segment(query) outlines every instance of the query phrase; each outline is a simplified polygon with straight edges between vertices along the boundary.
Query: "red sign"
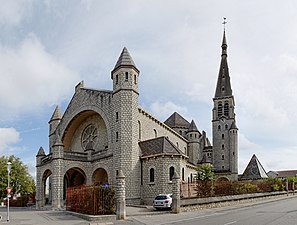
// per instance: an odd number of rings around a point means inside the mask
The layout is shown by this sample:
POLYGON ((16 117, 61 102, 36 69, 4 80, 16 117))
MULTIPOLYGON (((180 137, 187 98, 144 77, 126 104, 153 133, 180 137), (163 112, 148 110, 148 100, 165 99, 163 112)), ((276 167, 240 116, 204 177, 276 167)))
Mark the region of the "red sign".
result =
POLYGON ((7 196, 10 197, 10 196, 12 189, 13 188, 6 188, 7 192, 7 196))

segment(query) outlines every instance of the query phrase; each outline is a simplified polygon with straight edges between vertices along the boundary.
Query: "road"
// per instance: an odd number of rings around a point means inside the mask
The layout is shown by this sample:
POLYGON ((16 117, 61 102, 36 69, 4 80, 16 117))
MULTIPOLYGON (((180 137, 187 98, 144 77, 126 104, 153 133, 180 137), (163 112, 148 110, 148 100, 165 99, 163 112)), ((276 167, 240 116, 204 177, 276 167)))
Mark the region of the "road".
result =
POLYGON ((11 213, 10 222, 6 223, 6 208, 0 208, 0 215, 4 216, 0 224, 23 225, 98 225, 166 225, 238 225, 297 225, 297 195, 294 195, 280 199, 256 201, 251 203, 239 204, 225 207, 208 209, 204 209, 196 211, 177 214, 173 214, 168 211, 157 212, 151 209, 142 209, 129 206, 127 210, 128 216, 125 221, 104 221, 90 222, 68 214, 67 212, 62 211, 44 210, 40 211, 26 208, 12 208, 11 213))
POLYGON ((238 205, 234 207, 228 207, 198 211, 196 212, 184 213, 176 215, 172 214, 167 214, 155 216, 135 217, 133 223, 131 220, 131 224, 161 225, 169 225, 167 224, 175 225, 179 224, 186 225, 252 225, 297 225, 297 197, 292 197, 284 199, 266 202, 260 202, 256 204, 252 204, 238 205))

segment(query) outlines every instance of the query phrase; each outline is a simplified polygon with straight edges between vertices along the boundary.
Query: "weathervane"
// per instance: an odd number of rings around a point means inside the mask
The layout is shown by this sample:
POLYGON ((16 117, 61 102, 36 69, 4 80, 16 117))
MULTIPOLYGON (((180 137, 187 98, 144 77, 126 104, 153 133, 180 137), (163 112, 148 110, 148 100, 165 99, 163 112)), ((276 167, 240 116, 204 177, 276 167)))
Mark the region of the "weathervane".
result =
POLYGON ((224 25, 224 29, 225 31, 225 26, 227 22, 226 23, 226 18, 224 16, 223 19, 224 20, 222 24, 224 25))

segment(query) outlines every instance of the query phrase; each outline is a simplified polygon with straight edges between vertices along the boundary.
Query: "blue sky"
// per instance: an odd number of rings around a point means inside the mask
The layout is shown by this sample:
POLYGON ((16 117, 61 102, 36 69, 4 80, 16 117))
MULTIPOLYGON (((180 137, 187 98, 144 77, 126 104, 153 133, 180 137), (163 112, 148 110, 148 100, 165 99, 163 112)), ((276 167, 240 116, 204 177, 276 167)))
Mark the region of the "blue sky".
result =
POLYGON ((220 60, 222 33, 222 19, 227 16, 227 26, 228 58, 232 87, 236 102, 237 124, 239 128, 239 172, 242 172, 253 154, 256 154, 266 170, 274 170, 297 169, 297 141, 295 137, 297 122, 295 117, 297 110, 296 98, 297 90, 297 16, 296 12, 297 2, 293 0, 282 2, 271 0, 255 1, 244 1, 228 0, 224 1, 176 0, 129 0, 125 1, 81 0, 12 0, 0 2, 0 72, 2 81, 0 83, 0 154, 16 154, 29 166, 31 174, 35 175, 35 155, 41 145, 48 153, 48 122, 57 104, 64 111, 74 92, 74 86, 83 79, 87 87, 102 89, 111 89, 110 72, 113 68, 123 47, 127 46, 140 72, 140 106, 164 122, 175 110, 189 120, 194 119, 199 129, 206 131, 211 139, 211 110, 220 60))

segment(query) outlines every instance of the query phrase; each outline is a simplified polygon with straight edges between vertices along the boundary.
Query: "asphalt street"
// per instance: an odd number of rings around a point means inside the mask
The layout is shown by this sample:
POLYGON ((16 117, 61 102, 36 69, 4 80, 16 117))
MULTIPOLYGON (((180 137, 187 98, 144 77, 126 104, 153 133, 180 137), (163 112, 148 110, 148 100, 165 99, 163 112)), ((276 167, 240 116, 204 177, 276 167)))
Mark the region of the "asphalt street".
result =
POLYGON ((168 211, 156 211, 151 208, 147 209, 146 208, 128 207, 127 210, 127 219, 124 221, 118 221, 114 220, 110 221, 102 221, 90 222, 69 214, 64 211, 42 210, 36 210, 28 208, 11 208, 10 217, 10 223, 6 221, 7 217, 6 208, 0 208, 0 214, 3 218, 0 224, 23 225, 46 225, 50 224, 65 225, 171 225, 176 225, 180 224, 185 225, 255 225, 297 225, 297 195, 280 199, 256 201, 256 202, 240 204, 219 208, 205 209, 177 214, 173 214, 168 211))
POLYGON ((179 224, 186 225, 231 225, 297 225, 297 196, 271 201, 264 201, 256 203, 240 205, 229 207, 210 209, 193 212, 178 214, 167 214, 155 216, 134 217, 134 224, 138 224, 155 225, 169 225, 167 224, 175 225, 179 224))

